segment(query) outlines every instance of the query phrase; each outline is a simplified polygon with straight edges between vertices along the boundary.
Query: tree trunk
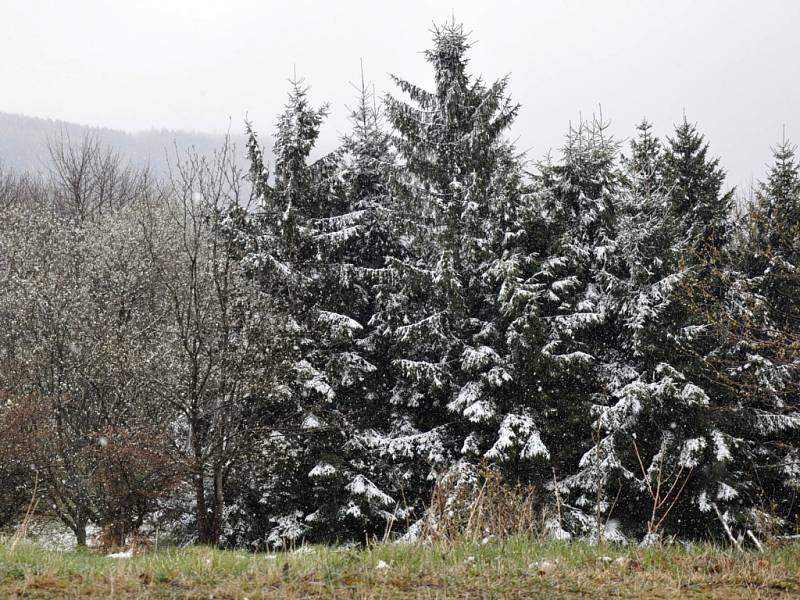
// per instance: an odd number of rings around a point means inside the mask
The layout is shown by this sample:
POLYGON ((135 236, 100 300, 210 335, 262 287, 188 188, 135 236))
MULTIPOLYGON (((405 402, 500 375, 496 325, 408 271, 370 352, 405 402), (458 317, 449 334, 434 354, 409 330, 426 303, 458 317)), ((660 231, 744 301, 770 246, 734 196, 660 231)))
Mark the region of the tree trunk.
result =
POLYGON ((192 428, 192 446, 195 464, 194 482, 196 501, 196 517, 197 537, 198 543, 203 544, 209 543, 209 537, 208 517, 205 497, 204 474, 201 443, 195 427, 192 428))
POLYGON ((75 523, 75 527, 74 531, 76 538, 77 546, 81 548, 86 547, 87 543, 87 538, 86 531, 87 523, 82 519, 78 519, 75 523))
POLYGON ((219 544, 219 539, 221 535, 221 529, 224 507, 223 472, 221 466, 216 466, 214 473, 214 490, 213 525, 209 542, 215 545, 219 544))
POLYGON ((202 470, 196 472, 194 476, 194 481, 196 501, 196 522, 198 543, 203 544, 208 543, 208 519, 205 496, 204 484, 202 470))

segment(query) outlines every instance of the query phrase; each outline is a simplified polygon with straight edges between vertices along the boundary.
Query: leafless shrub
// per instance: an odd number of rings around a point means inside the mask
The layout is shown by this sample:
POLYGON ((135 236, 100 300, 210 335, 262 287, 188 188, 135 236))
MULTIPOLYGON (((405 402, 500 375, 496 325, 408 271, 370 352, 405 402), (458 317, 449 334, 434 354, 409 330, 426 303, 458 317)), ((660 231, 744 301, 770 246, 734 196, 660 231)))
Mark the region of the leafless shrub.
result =
POLYGON ((19 542, 27 536, 32 521, 37 509, 39 501, 38 494, 38 475, 37 475, 34 482, 33 489, 30 502, 20 525, 12 538, 12 539, 9 549, 12 554, 19 542))
POLYGON ((130 536, 136 537, 145 517, 154 509, 156 502, 175 488, 186 476, 187 466, 169 446, 167 437, 163 434, 156 439, 151 439, 153 432, 143 431, 108 430, 100 437, 104 442, 95 450, 97 466, 93 483, 98 490, 97 496, 103 500, 103 510, 98 524, 102 526, 101 540, 109 549, 123 546, 130 536))
POLYGON ((649 468, 645 469, 640 452, 635 440, 633 440, 633 448, 642 472, 642 478, 651 501, 651 513, 647 525, 649 542, 658 539, 660 528, 680 498, 693 472, 692 466, 687 468, 679 462, 673 464, 671 469, 667 472, 664 447, 653 459, 649 468))

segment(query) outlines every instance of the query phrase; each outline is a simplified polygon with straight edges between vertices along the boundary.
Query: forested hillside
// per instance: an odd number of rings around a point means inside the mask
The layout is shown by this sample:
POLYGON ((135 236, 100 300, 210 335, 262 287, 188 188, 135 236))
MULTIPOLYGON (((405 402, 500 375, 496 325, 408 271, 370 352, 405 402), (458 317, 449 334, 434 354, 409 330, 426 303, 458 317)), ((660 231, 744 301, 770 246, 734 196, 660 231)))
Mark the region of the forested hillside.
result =
POLYGON ((166 177, 128 165, 95 138, 53 144, 54 168, 46 177, 0 172, 0 481, 0 526, 16 523, 28 509, 62 521, 83 544, 91 524, 119 543, 148 527, 183 541, 253 549, 286 547, 303 541, 336 542, 435 536, 440 514, 453 515, 464 498, 482 494, 488 477, 499 477, 509 489, 535 489, 535 515, 542 531, 553 537, 652 543, 666 536, 754 543, 764 536, 795 532, 800 478, 800 170, 793 143, 778 139, 768 174, 743 207, 735 202, 720 160, 689 113, 661 140, 646 120, 632 126, 630 141, 614 140, 601 117, 566 125, 563 149, 547 161, 522 154, 507 132, 522 108, 508 94, 508 80, 486 81, 469 69, 470 38, 453 22, 436 29, 426 57, 434 76, 431 90, 395 76, 396 89, 384 98, 363 82, 339 148, 316 161, 309 160, 329 109, 301 79, 293 81, 273 132, 267 123, 246 123, 248 168, 241 169, 230 142, 209 154, 180 152, 166 177), (428 510, 436 497, 447 510, 428 510))
MULTIPOLYGON (((182 131, 155 130, 132 133, 101 127, 90 127, 57 120, 38 118, 0 112, 0 162, 7 168, 20 172, 48 172, 53 164, 49 150, 51 145, 62 138, 68 139, 71 145, 80 145, 87 136, 108 147, 112 148, 133 165, 139 168, 148 167, 160 176, 166 176, 169 170, 169 158, 176 148, 185 151, 191 148, 204 155, 210 155, 224 142, 224 136, 182 131)), ((241 145, 244 139, 238 130, 232 132, 232 139, 241 145)))

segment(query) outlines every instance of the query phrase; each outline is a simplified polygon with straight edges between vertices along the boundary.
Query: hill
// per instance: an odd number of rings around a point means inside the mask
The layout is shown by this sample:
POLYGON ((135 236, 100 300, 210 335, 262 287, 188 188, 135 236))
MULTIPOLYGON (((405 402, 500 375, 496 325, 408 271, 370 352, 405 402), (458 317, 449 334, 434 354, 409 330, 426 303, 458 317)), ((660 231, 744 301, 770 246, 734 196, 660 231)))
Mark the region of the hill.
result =
MULTIPOLYGON (((167 172, 169 156, 174 156, 175 149, 184 150, 193 147, 202 154, 210 154, 224 142, 224 135, 161 129, 132 133, 108 128, 83 125, 62 121, 0 112, 0 164, 18 171, 34 172, 47 170, 49 166, 48 141, 63 134, 76 143, 88 134, 97 136, 100 141, 116 150, 133 164, 139 166, 149 165, 158 175, 167 172)), ((236 147, 241 166, 246 168, 244 135, 235 130, 230 137, 236 147)), ((267 146, 271 144, 270 139, 264 139, 267 146)))

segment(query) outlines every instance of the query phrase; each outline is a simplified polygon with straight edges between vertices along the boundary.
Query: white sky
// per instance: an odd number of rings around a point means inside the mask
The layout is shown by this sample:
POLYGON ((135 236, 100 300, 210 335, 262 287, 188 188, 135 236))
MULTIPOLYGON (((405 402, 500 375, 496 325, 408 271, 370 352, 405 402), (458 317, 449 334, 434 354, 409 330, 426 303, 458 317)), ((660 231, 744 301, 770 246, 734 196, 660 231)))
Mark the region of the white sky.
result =
POLYGON ((524 106, 513 133, 532 159, 541 158, 549 148, 559 148, 569 120, 596 112, 599 104, 620 138, 628 135, 645 114, 663 134, 684 114, 696 121, 731 174, 731 184, 741 184, 761 175, 784 125, 789 135, 800 142, 800 0, 553 1, 293 0, 230 1, 188 0, 0 0, 0 110, 129 130, 163 128, 221 132, 231 123, 238 131, 247 112, 260 131, 269 132, 283 104, 293 65, 312 87, 312 100, 331 102, 332 113, 322 134, 321 145, 329 148, 346 128, 346 107, 354 97, 348 82, 358 80, 360 57, 379 92, 392 91, 387 72, 427 85, 431 76, 420 52, 429 46, 431 24, 456 16, 473 34, 472 69, 490 79, 511 73, 511 94, 524 106))

